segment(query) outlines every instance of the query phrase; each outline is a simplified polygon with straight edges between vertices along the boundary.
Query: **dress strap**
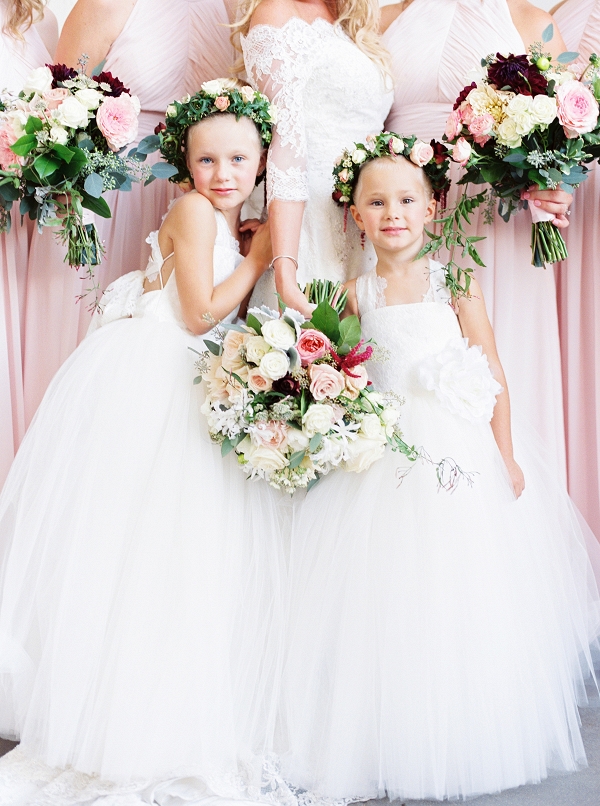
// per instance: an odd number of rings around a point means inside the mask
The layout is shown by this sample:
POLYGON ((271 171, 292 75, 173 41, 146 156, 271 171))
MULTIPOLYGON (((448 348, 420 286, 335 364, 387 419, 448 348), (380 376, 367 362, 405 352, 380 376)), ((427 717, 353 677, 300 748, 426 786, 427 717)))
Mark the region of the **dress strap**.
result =
POLYGON ((386 306, 385 290, 387 286, 387 281, 378 275, 375 268, 374 269, 358 277, 356 281, 356 294, 359 317, 361 317, 369 311, 384 307, 386 306))

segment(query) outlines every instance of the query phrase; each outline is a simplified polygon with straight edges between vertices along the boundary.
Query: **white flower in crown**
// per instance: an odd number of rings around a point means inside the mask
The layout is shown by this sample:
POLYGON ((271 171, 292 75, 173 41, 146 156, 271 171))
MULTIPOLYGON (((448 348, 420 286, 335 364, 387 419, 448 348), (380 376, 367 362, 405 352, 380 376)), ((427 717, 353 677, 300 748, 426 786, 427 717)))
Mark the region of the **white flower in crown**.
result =
MULTIPOLYGON (((269 119, 272 124, 276 124, 278 119, 278 110, 276 104, 269 104, 269 119)), ((264 96, 262 97, 267 100, 264 96)))
POLYGON ((165 113, 166 117, 175 117, 177 114, 177 109, 175 105, 171 104, 167 108, 165 113))
POLYGON ((219 96, 224 90, 232 90, 237 88, 237 82, 232 79, 218 78, 203 83, 201 86, 201 90, 208 95, 219 96))
POLYGON ((391 148, 393 149, 394 153, 399 154, 404 151, 404 144, 403 140, 399 138, 394 136, 390 141, 391 148))
POLYGON ((365 160, 367 156, 367 152, 363 149, 356 149, 352 154, 352 161, 356 164, 361 164, 365 160))
POLYGON ((255 90, 251 87, 246 85, 239 89, 241 95, 243 99, 246 103, 251 103, 254 99, 255 94, 255 90))

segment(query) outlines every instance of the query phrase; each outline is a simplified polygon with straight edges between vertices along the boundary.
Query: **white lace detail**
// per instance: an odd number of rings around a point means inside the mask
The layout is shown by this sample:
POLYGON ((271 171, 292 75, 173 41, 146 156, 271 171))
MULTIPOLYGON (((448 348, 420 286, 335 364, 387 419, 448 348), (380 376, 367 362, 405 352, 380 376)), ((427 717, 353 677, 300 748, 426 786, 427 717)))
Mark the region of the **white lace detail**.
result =
POLYGON ((308 180, 308 176, 307 172, 296 166, 290 166, 285 171, 278 168, 271 158, 269 153, 267 160, 267 173, 266 177, 267 197, 267 205, 274 199, 278 199, 288 201, 307 201, 309 197, 308 180))
POLYGON ((144 272, 137 270, 120 277, 108 286, 102 296, 100 303, 100 309, 95 311, 88 329, 88 335, 102 326, 119 319, 133 316, 139 300, 143 293, 144 272))
POLYGON ((165 262, 170 256, 163 259, 158 240, 159 231, 157 230, 150 233, 145 242, 151 246, 151 252, 144 274, 145 278, 150 282, 153 282, 157 277, 165 262))
POLYGON ((387 282, 385 278, 381 277, 377 274, 376 269, 373 270, 357 278, 356 283, 356 293, 359 318, 369 311, 387 307, 385 292, 387 286, 387 282))

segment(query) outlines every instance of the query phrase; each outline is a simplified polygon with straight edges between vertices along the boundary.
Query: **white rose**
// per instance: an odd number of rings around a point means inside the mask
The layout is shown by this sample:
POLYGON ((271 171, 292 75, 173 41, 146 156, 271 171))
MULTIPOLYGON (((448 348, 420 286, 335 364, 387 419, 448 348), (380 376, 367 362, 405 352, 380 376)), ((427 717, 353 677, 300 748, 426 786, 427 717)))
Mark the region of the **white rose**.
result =
POLYGON ((304 430, 307 436, 311 437, 318 433, 323 434, 327 434, 334 422, 334 410, 331 405, 316 403, 310 405, 306 413, 303 418, 303 424, 304 430))
POLYGON ((67 143, 69 136, 67 132, 63 127, 56 125, 51 127, 49 134, 49 138, 52 142, 63 145, 67 143))
POLYGON ((260 363, 260 371, 263 376, 271 380, 277 380, 284 377, 290 369, 290 362, 289 358, 285 352, 277 349, 273 349, 264 355, 260 363))
POLYGON ((356 149, 352 154, 352 161, 356 164, 361 164, 365 160, 367 156, 367 152, 363 149, 356 149))
POLYGON ((75 92, 75 96, 79 102, 89 110, 94 110, 98 107, 104 96, 103 94, 94 89, 88 88, 86 89, 82 89, 75 92))
POLYGON ((170 104, 167 108, 165 114, 166 117, 175 117, 177 114, 177 109, 175 105, 174 104, 170 104))
POLYGON ((517 135, 524 136, 530 133, 536 127, 536 122, 530 112, 522 112, 512 116, 515 123, 517 135))
POLYGON ((264 446, 257 446, 251 443, 247 447, 244 444, 244 457, 251 466, 269 473, 285 468, 289 462, 282 451, 264 446))
POLYGON ((304 432, 292 427, 288 430, 287 442, 292 452, 296 452, 307 449, 310 441, 308 436, 304 432))
POLYGON ((262 326, 262 335, 265 341, 273 347, 282 350, 287 350, 296 344, 296 334, 294 329, 284 321, 277 319, 265 322, 262 326))
POLYGON ((543 95, 538 95, 533 100, 531 107, 531 114, 535 122, 542 125, 548 125, 557 117, 557 103, 556 98, 543 95))
POLYGON ((385 441, 368 439, 364 437, 359 437, 348 445, 348 457, 345 462, 344 467, 345 471, 359 473, 367 469, 376 461, 383 456, 385 449, 385 441))
POLYGON ((23 92, 26 94, 36 93, 42 95, 50 91, 52 87, 53 79, 53 75, 49 68, 44 66, 37 68, 31 72, 27 78, 23 87, 23 92))
POLYGON ((223 91, 225 82, 221 79, 215 79, 205 82, 201 86, 201 90, 207 94, 213 96, 219 96, 223 91))
POLYGON ((521 145, 521 137, 518 133, 515 121, 511 117, 506 117, 500 124, 497 129, 497 138, 499 143, 513 149, 521 145))
POLYGON ((390 143, 393 150, 397 154, 403 153, 404 148, 404 144, 403 140, 395 136, 391 138, 390 143))
POLYGON ((398 410, 392 407, 386 407, 381 415, 381 420, 385 428, 385 432, 387 436, 391 437, 398 423, 399 418, 399 414, 398 410))
MULTIPOLYGON (((558 86, 568 81, 578 79, 578 76, 573 72, 569 70, 559 71, 548 70, 545 74, 545 76, 548 82, 553 81, 558 86)), ((538 97, 548 97, 546 96, 535 96, 538 97)))
POLYGON ((25 128, 28 118, 28 114, 19 109, 4 113, 3 116, 10 122, 16 139, 18 139, 25 134, 25 128))
POLYGON ((259 365, 263 357, 271 348, 268 342, 261 336, 250 336, 246 342, 246 357, 249 362, 259 365))
POLYGON ((240 89, 240 93, 243 99, 247 103, 251 103, 254 99, 255 91, 251 86, 246 85, 240 89))
POLYGON ((74 96, 70 96, 62 102, 56 111, 56 119, 63 125, 73 128, 84 128, 88 126, 89 117, 87 108, 77 100, 74 96))
POLYGON ((269 106, 269 117, 270 121, 272 124, 276 124, 278 120, 278 109, 276 105, 272 103, 269 106))
POLYGON ((379 416, 374 413, 369 413, 364 416, 361 422, 360 432, 368 439, 384 439, 384 431, 379 416))
POLYGON ((512 117, 514 117, 518 114, 529 111, 532 103, 532 99, 530 96, 516 95, 509 102, 506 108, 506 113, 512 117))

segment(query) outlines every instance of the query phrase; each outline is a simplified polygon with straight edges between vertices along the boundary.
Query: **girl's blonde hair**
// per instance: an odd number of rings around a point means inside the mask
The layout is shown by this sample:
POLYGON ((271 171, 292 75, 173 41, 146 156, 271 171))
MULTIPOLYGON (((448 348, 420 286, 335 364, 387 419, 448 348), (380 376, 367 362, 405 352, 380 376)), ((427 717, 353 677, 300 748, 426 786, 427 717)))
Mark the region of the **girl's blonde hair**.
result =
MULTIPOLYGON (((325 0, 335 14, 337 21, 345 32, 352 40, 373 62, 377 64, 385 75, 391 77, 391 72, 388 51, 381 45, 379 32, 380 12, 378 0, 325 0)), ((233 26, 232 41, 237 50, 241 51, 239 40, 240 34, 246 36, 249 30, 251 18, 262 0, 240 0, 238 11, 238 20, 233 26)), ((234 70, 239 73, 243 72, 243 62, 240 58, 236 64, 234 70)))
POLYGON ((23 33, 43 17, 45 0, 3 0, 6 10, 5 20, 3 28, 4 33, 16 39, 23 40, 23 33))

